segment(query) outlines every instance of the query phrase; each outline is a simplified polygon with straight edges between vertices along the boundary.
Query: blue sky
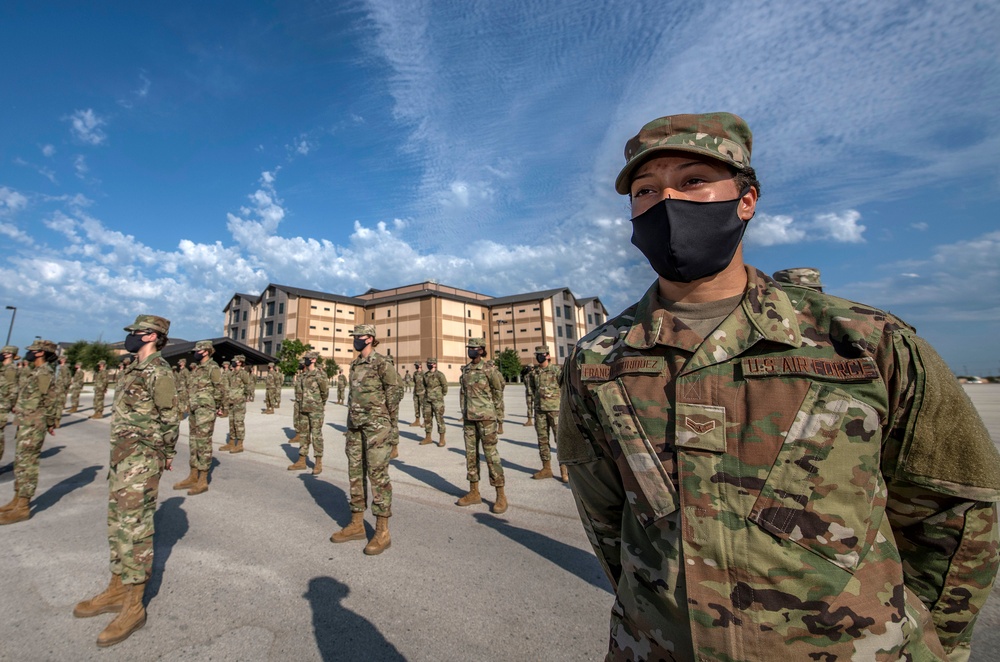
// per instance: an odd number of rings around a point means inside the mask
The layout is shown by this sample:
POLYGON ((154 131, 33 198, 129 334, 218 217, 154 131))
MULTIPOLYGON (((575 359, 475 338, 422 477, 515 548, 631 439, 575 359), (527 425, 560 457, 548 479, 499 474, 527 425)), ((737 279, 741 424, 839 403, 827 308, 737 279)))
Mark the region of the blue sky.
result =
POLYGON ((754 133, 753 159, 764 192, 747 237, 746 260, 768 273, 790 266, 819 266, 830 292, 891 310, 919 328, 958 373, 1000 374, 1000 121, 1000 5, 974 2, 600 2, 359 1, 355 2, 213 3, 4 3, 0 10, 0 277, 0 304, 19 308, 12 340, 23 347, 34 337, 118 340, 136 312, 158 312, 173 320, 172 335, 193 339, 221 334, 223 307, 234 291, 258 293, 268 281, 349 294, 430 279, 495 295, 568 285, 578 296, 598 295, 613 314, 641 296, 654 274, 630 242, 627 201, 613 191, 625 141, 646 121, 665 114, 725 110, 744 116, 754 133))

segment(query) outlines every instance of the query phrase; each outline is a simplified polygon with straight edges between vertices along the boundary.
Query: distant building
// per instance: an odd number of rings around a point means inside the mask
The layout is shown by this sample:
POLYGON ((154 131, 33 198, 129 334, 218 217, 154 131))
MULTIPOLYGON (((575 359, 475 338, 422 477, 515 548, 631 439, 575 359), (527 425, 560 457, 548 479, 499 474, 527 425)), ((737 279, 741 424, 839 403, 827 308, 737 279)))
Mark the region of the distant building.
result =
POLYGON ((493 297, 429 281, 385 290, 371 289, 357 296, 345 296, 270 283, 259 296, 236 292, 225 307, 224 335, 274 357, 285 340, 298 339, 346 368, 355 357, 350 332, 355 324, 375 324, 380 352, 393 355, 401 373, 415 362, 423 363, 427 357, 438 357, 440 368, 451 382, 458 381, 461 366, 466 363, 466 339, 485 336, 490 357, 506 349, 515 349, 523 365, 534 361, 534 346, 547 344, 556 362, 562 363, 577 340, 608 319, 607 311, 597 296, 577 299, 567 287, 503 297, 493 297))

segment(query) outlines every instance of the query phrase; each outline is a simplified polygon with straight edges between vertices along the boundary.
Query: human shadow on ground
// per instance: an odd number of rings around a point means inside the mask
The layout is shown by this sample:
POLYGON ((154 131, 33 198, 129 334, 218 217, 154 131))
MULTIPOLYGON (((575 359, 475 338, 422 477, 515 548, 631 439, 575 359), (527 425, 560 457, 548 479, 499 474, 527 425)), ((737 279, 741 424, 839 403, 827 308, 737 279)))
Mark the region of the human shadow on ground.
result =
POLYGON ((286 439, 290 440, 295 437, 297 433, 293 427, 283 427, 282 429, 286 436, 286 439))
POLYGON ((51 487, 34 501, 34 514, 40 513, 55 505, 62 497, 79 488, 87 485, 94 481, 98 473, 103 467, 98 464, 81 469, 78 473, 63 480, 51 487))
POLYGON ((501 442, 532 449, 537 449, 538 447, 537 441, 533 442, 528 442, 517 440, 511 439, 501 435, 500 440, 501 442))
POLYGON ((408 464, 398 458, 390 462, 392 467, 442 492, 453 496, 460 497, 466 494, 466 490, 455 485, 434 472, 414 465, 408 464))
POLYGON ((52 457, 60 452, 66 445, 60 445, 58 446, 53 446, 42 451, 39 455, 39 459, 46 459, 52 457))
POLYGON ((341 528, 347 525, 351 519, 348 495, 341 489, 333 484, 307 473, 298 476, 317 505, 322 508, 326 515, 341 528))
POLYGON ((330 577, 323 576, 310 579, 308 589, 303 595, 309 602, 312 610, 312 622, 318 649, 323 661, 362 659, 396 662, 402 662, 406 659, 393 644, 387 640, 373 623, 343 606, 343 602, 350 592, 348 585, 330 577))
POLYGON ((342 425, 331 422, 327 423, 327 425, 333 428, 342 433, 346 433, 347 429, 346 425, 342 425))
POLYGON ((59 428, 57 428, 57 435, 58 433, 58 429, 60 429, 85 422, 89 418, 85 417, 76 417, 66 421, 61 421, 59 428))
POLYGON ((167 499, 162 502, 154 515, 154 526, 155 532, 153 544, 154 548, 153 565, 144 598, 144 602, 147 606, 158 594, 167 562, 176 543, 184 537, 189 529, 189 522, 187 514, 183 509, 184 497, 176 496, 167 499))
POLYGON ((299 444, 285 443, 282 445, 282 449, 285 453, 290 462, 294 462, 298 460, 299 454, 299 444))
POLYGON ((528 529, 511 525, 508 520, 488 513, 479 512, 472 515, 478 522, 491 528, 586 582, 609 593, 613 593, 610 585, 597 559, 591 552, 582 550, 528 529))
MULTIPOLYGON (((506 470, 513 470, 531 475, 535 473, 538 469, 527 467, 526 466, 511 462, 503 458, 501 453, 501 466, 506 470)), ((459 454, 464 458, 466 453, 464 448, 450 447, 449 451, 459 454)), ((483 454, 481 445, 478 448, 480 462, 485 463, 485 457, 483 454)))

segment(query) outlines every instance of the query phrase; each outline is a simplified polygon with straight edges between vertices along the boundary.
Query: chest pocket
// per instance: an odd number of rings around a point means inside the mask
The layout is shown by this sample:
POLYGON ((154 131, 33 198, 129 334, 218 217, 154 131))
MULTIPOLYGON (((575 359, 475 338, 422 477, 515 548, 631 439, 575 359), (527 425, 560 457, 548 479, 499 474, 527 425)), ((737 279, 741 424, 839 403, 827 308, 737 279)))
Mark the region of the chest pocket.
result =
POLYGON ((873 543, 883 516, 886 502, 886 489, 879 469, 881 440, 879 416, 875 409, 833 385, 824 383, 812 383, 784 440, 748 519, 779 538, 801 546, 853 573, 873 543))
POLYGON ((621 470, 631 505, 638 515, 641 523, 644 527, 677 510, 678 506, 677 490, 647 437, 624 388, 619 379, 592 388, 599 405, 598 414, 604 429, 617 443, 621 453, 616 459, 621 470))

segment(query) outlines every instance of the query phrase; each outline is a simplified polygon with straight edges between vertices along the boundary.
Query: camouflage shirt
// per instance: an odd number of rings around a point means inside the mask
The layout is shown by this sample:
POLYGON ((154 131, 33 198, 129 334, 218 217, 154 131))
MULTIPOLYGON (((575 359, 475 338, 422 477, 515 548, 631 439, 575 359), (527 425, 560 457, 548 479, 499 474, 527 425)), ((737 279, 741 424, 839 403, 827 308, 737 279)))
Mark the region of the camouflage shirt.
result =
POLYGON ((61 404, 59 400, 55 376, 52 368, 48 363, 38 367, 28 366, 19 377, 17 397, 13 409, 17 425, 31 425, 42 426, 47 429, 54 427, 61 413, 61 404))
POLYGON ((496 420, 502 407, 503 387, 499 372, 494 368, 487 365, 484 360, 477 363, 469 363, 464 366, 460 380, 460 399, 463 416, 466 421, 491 420, 496 420))
POLYGON ((95 371, 93 378, 93 388, 95 392, 103 392, 107 390, 109 382, 109 374, 106 368, 105 370, 101 370, 95 371))
POLYGON ((173 371, 158 351, 154 353, 141 362, 133 361, 122 371, 115 391, 111 424, 111 466, 116 465, 135 451, 137 445, 144 445, 159 451, 166 459, 175 456, 175 446, 179 430, 180 413, 173 371))
POLYGON ((414 383, 414 395, 420 395, 424 394, 426 389, 425 386, 424 374, 421 370, 421 372, 417 372, 413 375, 414 383))
POLYGON ((299 383, 301 395, 300 413, 310 413, 324 411, 329 395, 329 380, 323 371, 317 368, 310 370, 304 370, 299 383))
POLYGON ((395 397, 398 385, 398 374, 392 365, 379 353, 372 351, 368 357, 359 356, 352 361, 350 368, 350 390, 348 400, 348 428, 356 429, 379 419, 392 419, 396 415, 398 403, 395 397))
POLYGON ((81 390, 84 384, 85 378, 84 372, 82 368, 81 368, 76 370, 76 371, 73 375, 71 383, 71 387, 74 391, 81 390))
POLYGON ((222 386, 222 371, 219 365, 213 360, 209 358, 205 363, 197 364, 191 370, 187 380, 189 401, 192 408, 199 407, 217 409, 222 407, 224 400, 224 392, 222 386))
POLYGON ((228 404, 233 404, 247 401, 253 393, 253 385, 251 376, 247 371, 242 369, 233 371, 228 374, 228 378, 224 378, 223 383, 228 404))
POLYGON ((533 369, 532 374, 535 410, 540 411, 558 411, 560 407, 560 389, 563 381, 562 368, 551 363, 545 367, 538 366, 533 369))
POLYGON ((588 536, 616 591, 608 659, 773 659, 777 650, 789 659, 937 659, 968 646, 975 617, 989 594, 998 565, 995 505, 1000 495, 1000 458, 974 408, 939 356, 906 325, 887 313, 803 288, 782 288, 750 267, 743 301, 704 341, 659 304, 655 283, 640 302, 581 339, 568 361, 558 437, 559 461, 569 465, 570 481, 588 536))
POLYGON ((18 372, 16 365, 13 363, 0 367, 0 409, 8 411, 13 408, 17 396, 18 372))
POLYGON ((444 377, 443 373, 435 369, 435 370, 424 373, 424 377, 425 397, 429 400, 442 400, 447 393, 448 387, 447 379, 444 377))

